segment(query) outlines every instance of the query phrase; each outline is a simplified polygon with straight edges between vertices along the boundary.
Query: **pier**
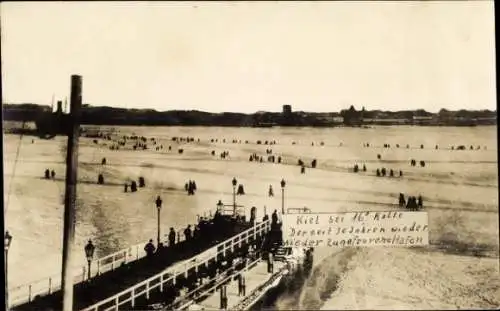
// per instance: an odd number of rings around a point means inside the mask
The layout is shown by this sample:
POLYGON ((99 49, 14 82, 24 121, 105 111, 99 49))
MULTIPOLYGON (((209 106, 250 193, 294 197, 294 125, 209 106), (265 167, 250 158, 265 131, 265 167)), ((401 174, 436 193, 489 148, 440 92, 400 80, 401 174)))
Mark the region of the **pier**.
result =
MULTIPOLYGON (((147 241, 144 241, 127 248, 120 250, 96 259, 92 260, 90 264, 87 263, 74 267, 74 285, 90 280, 109 272, 114 271, 122 266, 122 264, 130 264, 147 256, 143 249, 147 241), (90 266, 90 273, 87 271, 90 266)), ((33 301, 38 296, 43 296, 52 294, 61 289, 61 275, 58 273, 53 275, 9 288, 9 306, 14 307, 33 301)), ((182 234, 182 229, 176 231, 177 234, 176 243, 184 243, 185 238, 182 234)), ((165 245, 168 245, 168 239, 164 238, 161 242, 165 245)))
MULTIPOLYGON (((120 308, 129 309, 142 299, 148 300, 150 295, 162 293, 164 288, 198 271, 222 260, 226 254, 234 251, 261 237, 271 229, 268 221, 267 221, 252 226, 248 225, 246 230, 233 228, 232 232, 221 235, 207 243, 199 243, 198 247, 185 241, 163 249, 153 257, 147 257, 131 262, 122 261, 120 267, 103 274, 95 276, 88 282, 81 282, 75 285, 73 310, 116 310, 120 308), (186 259, 190 259, 179 266, 167 268, 175 263, 186 259), (242 233, 234 235, 237 231, 242 233)), ((37 297, 29 302, 13 307, 12 310, 52 310, 61 308, 62 294, 60 290, 44 296, 37 297)))

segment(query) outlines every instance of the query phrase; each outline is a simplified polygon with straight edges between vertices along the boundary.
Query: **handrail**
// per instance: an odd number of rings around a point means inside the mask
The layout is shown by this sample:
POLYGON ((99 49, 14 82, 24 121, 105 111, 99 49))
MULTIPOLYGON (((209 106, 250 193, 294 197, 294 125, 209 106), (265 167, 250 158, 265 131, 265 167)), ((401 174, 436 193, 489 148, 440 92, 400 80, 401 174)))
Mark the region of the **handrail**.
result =
POLYGON ((265 282, 252 291, 249 295, 241 300, 235 305, 231 306, 231 310, 243 310, 247 308, 249 304, 261 298, 265 293, 264 289, 268 286, 274 283, 279 277, 284 275, 287 270, 287 266, 283 266, 278 272, 273 275, 265 282))
POLYGON ((291 212, 289 211, 298 211, 299 214, 303 212, 304 213, 310 213, 312 212, 310 208, 305 207, 301 208, 294 207, 290 208, 287 208, 287 214, 291 212))
POLYGON ((134 303, 135 298, 139 297, 145 294, 149 297, 149 292, 159 286, 162 288, 163 284, 173 280, 178 276, 182 274, 186 274, 189 270, 193 268, 197 269, 198 267, 207 263, 214 258, 217 260, 217 256, 222 253, 223 255, 229 249, 233 250, 234 246, 243 242, 247 242, 250 237, 250 232, 253 231, 251 236, 255 237, 262 232, 267 232, 270 228, 269 221, 257 224, 253 227, 211 248, 216 250, 216 254, 201 261, 197 261, 197 257, 207 257, 202 254, 199 256, 195 256, 194 258, 184 265, 184 269, 179 272, 174 272, 171 276, 172 270, 178 270, 178 268, 167 269, 166 271, 141 282, 130 288, 119 293, 88 308, 83 310, 84 311, 93 310, 98 311, 98 307, 112 301, 116 304, 105 309, 105 311, 112 310, 118 310, 118 307, 130 301, 134 303), (146 290, 136 293, 134 292, 136 288, 146 285, 146 290), (131 293, 130 298, 120 301, 119 297, 125 295, 131 293), (160 282, 152 286, 148 283, 159 279, 160 282), (217 250, 221 246, 223 250, 217 250), (164 275, 167 279, 163 280, 164 275))
POLYGON ((216 250, 216 255, 208 257, 203 254, 196 256, 184 265, 183 269, 179 271, 177 267, 166 270, 143 281, 110 297, 84 309, 81 311, 99 311, 99 308, 104 306, 112 302, 111 306, 105 308, 104 310, 118 310, 121 305, 131 302, 133 307, 136 298, 143 296, 149 297, 149 292, 159 287, 162 291, 164 284, 170 281, 174 281, 177 276, 188 273, 188 271, 194 268, 196 269, 200 266, 206 264, 211 260, 215 258, 220 254, 224 254, 228 250, 233 250, 235 245, 239 245, 248 241, 251 237, 255 238, 258 235, 270 231, 270 221, 267 220, 256 224, 252 227, 238 234, 233 237, 218 244, 211 249, 216 250), (146 285, 146 289, 141 290, 136 294, 136 290, 146 285), (172 273, 172 269, 177 271, 172 273), (202 260, 198 261, 200 256, 202 260), (149 283, 156 282, 152 285, 149 283), (220 246, 223 249, 219 250, 220 246))
MULTIPOLYGON (((19 285, 9 288, 9 305, 15 307, 27 302, 31 302, 37 295, 41 295, 50 294, 61 289, 61 274, 54 274, 54 275, 19 285)), ((104 273, 115 270, 123 263, 128 263, 136 261, 145 257, 146 253, 140 250, 148 241, 139 243, 97 259, 91 262, 91 279, 104 273)), ((74 266, 74 285, 88 280, 88 263, 78 266, 74 266)), ((177 243, 184 241, 185 237, 181 233, 182 229, 177 231, 177 243)), ((163 236, 162 244, 168 242, 168 238, 163 236)))
MULTIPOLYGON (((209 287, 202 290, 203 291, 196 296, 198 297, 202 297, 204 296, 234 277, 235 276, 243 272, 248 270, 253 267, 263 259, 258 258, 253 261, 249 263, 242 269, 238 271, 234 271, 234 272, 228 275, 218 279, 217 275, 208 282, 215 281, 215 283, 209 287)), ((177 300, 170 304, 170 306, 173 306, 192 296, 194 294, 201 288, 206 287, 206 284, 203 284, 194 289, 180 297, 177 300)), ((184 303, 175 310, 182 310, 191 303, 184 303)), ((173 310, 173 308, 164 308, 164 310, 173 310)))
MULTIPOLYGON (((217 249, 225 244, 229 243, 232 241, 243 237, 246 233, 251 231, 255 227, 259 228, 270 224, 269 219, 267 221, 255 224, 254 227, 248 229, 234 236, 229 239, 218 244, 212 247, 200 254, 199 254, 191 259, 186 261, 181 265, 183 265, 182 269, 178 266, 172 268, 175 270, 179 270, 180 268, 182 271, 186 270, 190 263, 203 262, 207 261, 215 257, 220 253, 217 249), (216 254, 210 254, 214 252, 216 254)), ((257 229, 260 230, 262 229, 257 229)))

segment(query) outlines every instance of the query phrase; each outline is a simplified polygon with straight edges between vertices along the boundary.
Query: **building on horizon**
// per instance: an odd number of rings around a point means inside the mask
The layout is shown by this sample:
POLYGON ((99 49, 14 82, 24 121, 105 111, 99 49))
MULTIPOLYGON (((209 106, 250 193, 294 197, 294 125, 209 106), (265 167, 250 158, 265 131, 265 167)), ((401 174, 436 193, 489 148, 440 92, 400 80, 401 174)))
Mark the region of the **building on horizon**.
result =
POLYGON ((288 114, 288 116, 292 114, 292 106, 290 105, 283 105, 282 110, 283 115, 287 116, 288 114))
POLYGON ((282 120, 281 125, 287 126, 291 126, 295 124, 296 123, 294 119, 295 119, 294 113, 292 111, 292 106, 290 105, 283 105, 282 110, 282 120))
POLYGON ((363 122, 363 115, 365 111, 364 106, 361 111, 357 111, 352 104, 349 109, 345 110, 345 109, 340 111, 342 112, 340 113, 343 118, 344 125, 349 126, 360 126, 363 122))
POLYGON ((428 116, 414 115, 412 119, 412 124, 415 125, 431 125, 438 124, 438 120, 437 116, 431 116, 433 115, 428 116))

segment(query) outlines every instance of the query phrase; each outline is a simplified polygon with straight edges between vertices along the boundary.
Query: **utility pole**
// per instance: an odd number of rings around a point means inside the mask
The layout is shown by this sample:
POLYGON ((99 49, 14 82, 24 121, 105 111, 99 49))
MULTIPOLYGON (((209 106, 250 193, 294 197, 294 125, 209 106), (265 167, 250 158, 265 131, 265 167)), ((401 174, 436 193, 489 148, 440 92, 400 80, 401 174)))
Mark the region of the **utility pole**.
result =
POLYGON ((61 286, 63 294, 63 311, 73 311, 73 294, 74 280, 72 268, 73 254, 72 249, 73 249, 75 229, 75 215, 77 174, 78 156, 78 144, 80 125, 80 116, 82 101, 82 77, 78 75, 71 75, 71 86, 70 121, 68 131, 67 158, 66 161, 66 182, 65 197, 64 220, 62 271, 61 278, 62 282, 61 286))

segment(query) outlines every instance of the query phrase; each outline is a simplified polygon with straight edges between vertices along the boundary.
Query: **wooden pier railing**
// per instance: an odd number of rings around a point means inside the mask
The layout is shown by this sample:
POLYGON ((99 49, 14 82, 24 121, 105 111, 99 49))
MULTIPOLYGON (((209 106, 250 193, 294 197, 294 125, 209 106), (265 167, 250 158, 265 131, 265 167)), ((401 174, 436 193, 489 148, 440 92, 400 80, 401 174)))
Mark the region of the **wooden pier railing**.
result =
MULTIPOLYGON (((213 292, 222 285, 233 279, 237 275, 244 271, 248 271, 263 259, 258 258, 246 265, 241 271, 235 271, 229 275, 223 276, 218 279, 215 279, 216 282, 211 286, 203 285, 191 291, 186 293, 182 296, 177 299, 169 306, 162 309, 164 310, 184 310, 193 304, 192 298, 196 295, 198 297, 203 297, 213 292), (171 306, 176 306, 175 308, 171 306)), ((213 279, 207 282, 214 281, 213 279)))
POLYGON ((245 310, 254 303, 263 297, 266 293, 266 287, 273 287, 277 285, 280 280, 280 278, 289 272, 289 270, 286 265, 285 265, 265 282, 259 286, 235 305, 230 306, 231 310, 237 311, 241 311, 245 310))
MULTIPOLYGON (((58 291, 61 287, 61 273, 27 283, 9 288, 9 306, 14 307, 32 301, 38 295, 42 296, 48 294, 58 291)), ((91 279, 97 276, 113 270, 119 267, 123 263, 128 263, 136 261, 147 255, 143 249, 147 242, 145 241, 113 253, 92 261, 91 266, 91 279)), ((74 267, 74 285, 82 282, 88 280, 88 264, 86 263, 79 266, 74 267)), ((183 230, 177 230, 177 243, 185 240, 184 235, 180 233, 183 230)), ((167 238, 163 237, 162 243, 168 243, 167 238)))
POLYGON ((176 277, 182 275, 187 275, 189 271, 193 269, 197 271, 200 266, 207 265, 212 260, 217 260, 218 255, 222 254, 225 255, 227 251, 233 251, 236 246, 241 246, 250 241, 255 240, 270 230, 270 220, 256 224, 252 227, 225 241, 194 257, 181 265, 167 269, 161 273, 151 277, 115 295, 110 297, 84 309, 81 311, 99 311, 118 310, 122 306, 131 304, 133 308, 137 299, 145 295, 148 299, 151 291, 159 289, 162 293, 165 285, 171 284, 175 284, 176 277))

